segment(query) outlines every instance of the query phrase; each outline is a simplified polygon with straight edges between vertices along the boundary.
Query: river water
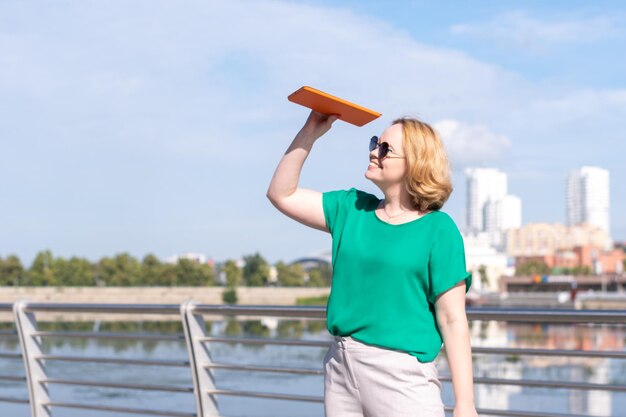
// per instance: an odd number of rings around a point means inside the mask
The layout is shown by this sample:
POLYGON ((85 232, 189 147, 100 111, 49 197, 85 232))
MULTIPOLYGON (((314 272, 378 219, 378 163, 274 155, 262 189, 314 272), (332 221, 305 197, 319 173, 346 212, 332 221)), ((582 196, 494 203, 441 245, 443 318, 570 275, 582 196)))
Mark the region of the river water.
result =
MULTIPOLYGON (((471 326, 472 344, 476 346, 611 350, 624 351, 626 332, 619 326, 506 324, 495 322, 472 322, 471 326)), ((626 416, 626 393, 477 384, 475 388, 477 406, 483 408, 562 413, 570 415, 626 416)), ((485 355, 474 356, 475 377, 564 381, 626 385, 626 360, 611 359, 485 355)), ((49 378, 55 378, 166 385, 191 386, 190 369, 158 366, 136 366, 50 361, 46 365, 49 378)), ((127 407, 195 412, 192 393, 173 394, 154 391, 123 390, 51 384, 50 394, 53 401, 99 404, 127 407)), ((153 359, 188 360, 184 342, 150 342, 88 339, 46 339, 44 343, 45 353, 59 355, 153 359)), ((325 348, 276 346, 261 346, 219 343, 211 343, 212 358, 217 362, 310 368, 321 368, 325 348)), ((217 388, 323 396, 323 376, 216 370, 214 374, 217 388)), ((249 336, 330 340, 322 321, 278 321, 269 319, 262 321, 216 321, 207 323, 211 335, 249 336)), ((314 403, 220 396, 218 402, 221 414, 227 417, 323 417, 323 405, 314 403)), ((141 331, 161 333, 182 332, 177 322, 118 323, 40 324, 40 328, 56 330, 141 331)), ((129 417, 137 415, 54 407, 52 417, 129 417)), ((27 398, 26 384, 0 381, 0 397, 27 398)), ((29 417, 28 405, 0 403, 0 417, 29 417)), ((0 375, 24 375, 22 360, 0 359, 0 375)), ((19 352, 19 346, 16 339, 0 338, 0 352, 19 352)), ((444 382, 443 401, 449 404, 453 401, 451 384, 444 382)), ((438 366, 442 375, 450 374, 444 357, 439 357, 438 366)))

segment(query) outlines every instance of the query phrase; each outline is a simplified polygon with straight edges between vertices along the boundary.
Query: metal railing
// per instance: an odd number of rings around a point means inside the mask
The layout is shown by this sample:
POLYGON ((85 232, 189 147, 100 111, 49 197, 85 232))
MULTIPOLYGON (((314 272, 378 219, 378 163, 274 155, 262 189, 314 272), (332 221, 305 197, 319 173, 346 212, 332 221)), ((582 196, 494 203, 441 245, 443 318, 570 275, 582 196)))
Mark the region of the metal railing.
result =
MULTIPOLYGON (((0 330, 0 338, 19 337, 21 353, 0 352, 0 358, 11 360, 23 360, 26 376, 0 375, 0 381, 13 381, 27 384, 28 398, 15 398, 0 396, 0 402, 30 404, 31 417, 51 417, 51 407, 72 408, 149 415, 185 417, 209 417, 220 416, 216 398, 220 396, 236 396, 322 403, 324 397, 303 395, 225 389, 217 387, 212 370, 216 369, 246 372, 272 372, 303 375, 323 375, 323 369, 230 364, 212 361, 210 343, 229 343, 263 345, 302 346, 326 348, 331 344, 328 340, 307 340, 246 337, 219 337, 207 335, 204 316, 233 316, 314 319, 325 320, 324 307, 289 307, 202 305, 191 301, 178 305, 30 303, 25 301, 19 301, 13 304, 0 304, 0 311, 13 312, 16 330, 0 330), (117 332, 41 331, 37 325, 35 313, 103 313, 179 315, 184 333, 176 334, 160 334, 117 332), (154 359, 128 359, 109 357, 83 357, 45 354, 42 348, 43 338, 74 338, 161 341, 185 341, 188 355, 188 360, 154 359), (146 390, 167 393, 193 393, 196 413, 187 413, 174 410, 162 410, 55 401, 50 395, 48 387, 55 385, 73 385, 130 390, 146 390), (159 366, 188 368, 192 375, 191 384, 184 386, 119 382, 105 382, 97 380, 50 378, 46 371, 46 363, 54 361, 80 362, 142 366, 159 366)), ((530 310, 514 309, 469 308, 467 312, 469 320, 538 323, 589 324, 626 324, 626 311, 530 310)), ((626 351, 608 351, 498 347, 473 347, 473 354, 524 356, 545 356, 626 359, 626 351)), ((582 382, 476 377, 474 381, 478 384, 581 390, 594 390, 610 392, 626 392, 626 385, 582 382)), ((478 409, 480 415, 516 417, 584 417, 555 413, 541 413, 519 410, 478 409)), ((439 378, 445 382, 451 381, 450 376, 444 375, 439 378)), ((446 412, 453 409, 446 406, 446 412)))

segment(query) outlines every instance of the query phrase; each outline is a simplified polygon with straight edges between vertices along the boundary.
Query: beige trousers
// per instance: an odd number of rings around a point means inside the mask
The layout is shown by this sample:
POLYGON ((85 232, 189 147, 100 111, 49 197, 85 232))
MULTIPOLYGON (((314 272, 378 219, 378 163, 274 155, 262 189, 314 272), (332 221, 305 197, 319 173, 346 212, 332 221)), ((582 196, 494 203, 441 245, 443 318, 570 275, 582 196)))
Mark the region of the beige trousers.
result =
POLYGON ((421 363, 414 357, 404 352, 386 349, 364 344, 349 337, 336 337, 324 359, 325 389, 325 417, 444 417, 444 408, 441 398, 441 385, 438 379, 438 373, 434 363, 421 363))

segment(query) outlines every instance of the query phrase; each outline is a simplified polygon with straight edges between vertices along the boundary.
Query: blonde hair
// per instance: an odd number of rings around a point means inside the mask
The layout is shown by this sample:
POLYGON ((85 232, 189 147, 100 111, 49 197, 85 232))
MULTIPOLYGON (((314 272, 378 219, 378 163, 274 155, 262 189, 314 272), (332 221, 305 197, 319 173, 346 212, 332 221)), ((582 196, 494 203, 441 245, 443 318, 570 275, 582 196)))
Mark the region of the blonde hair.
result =
POLYGON ((450 175, 450 168, 448 158, 442 142, 438 135, 432 127, 425 123, 413 118, 404 117, 394 120, 392 124, 401 124, 403 131, 403 146, 408 168, 405 184, 407 190, 411 196, 414 207, 421 212, 441 209, 453 190, 450 175))

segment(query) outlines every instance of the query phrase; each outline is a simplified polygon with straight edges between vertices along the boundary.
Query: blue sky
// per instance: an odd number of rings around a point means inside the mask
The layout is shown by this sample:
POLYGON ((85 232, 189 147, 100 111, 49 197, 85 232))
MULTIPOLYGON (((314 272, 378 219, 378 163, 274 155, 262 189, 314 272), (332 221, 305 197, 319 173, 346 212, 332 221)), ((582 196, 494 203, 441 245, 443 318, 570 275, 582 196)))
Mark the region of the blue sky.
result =
POLYGON ((125 251, 139 257, 151 252, 163 258, 180 252, 201 252, 219 261, 259 251, 273 262, 329 249, 329 236, 282 217, 265 199, 265 191, 277 162, 306 117, 308 111, 285 100, 287 95, 302 85, 310 85, 382 112, 381 119, 361 128, 339 123, 317 144, 303 172, 302 185, 324 191, 355 186, 374 193, 377 189, 362 177, 367 165, 367 141, 400 115, 414 115, 434 124, 441 132, 451 158, 456 189, 444 210, 451 214, 461 229, 465 224, 465 186, 462 170, 470 166, 498 167, 509 174, 509 192, 522 198, 524 222, 565 222, 565 175, 581 165, 597 165, 610 170, 612 233, 617 240, 626 240, 625 154, 626 110, 626 6, 621 2, 467 2, 399 1, 392 4, 372 1, 113 1, 0 2, 0 196, 0 257, 15 253, 28 264, 39 250, 50 249, 58 256, 81 256, 94 259, 125 251))

